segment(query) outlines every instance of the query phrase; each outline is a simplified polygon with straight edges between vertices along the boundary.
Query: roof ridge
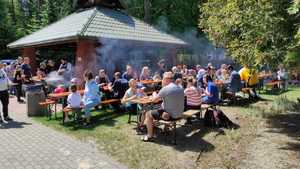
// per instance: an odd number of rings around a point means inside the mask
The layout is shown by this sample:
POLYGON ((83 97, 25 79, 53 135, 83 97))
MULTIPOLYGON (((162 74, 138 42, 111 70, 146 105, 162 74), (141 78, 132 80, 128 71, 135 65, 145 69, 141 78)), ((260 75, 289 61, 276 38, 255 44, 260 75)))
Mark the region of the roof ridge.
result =
POLYGON ((87 22, 79 32, 78 34, 79 36, 83 36, 86 31, 88 28, 88 27, 91 23, 93 19, 93 17, 94 19, 97 13, 97 8, 96 7, 92 10, 94 10, 87 22))

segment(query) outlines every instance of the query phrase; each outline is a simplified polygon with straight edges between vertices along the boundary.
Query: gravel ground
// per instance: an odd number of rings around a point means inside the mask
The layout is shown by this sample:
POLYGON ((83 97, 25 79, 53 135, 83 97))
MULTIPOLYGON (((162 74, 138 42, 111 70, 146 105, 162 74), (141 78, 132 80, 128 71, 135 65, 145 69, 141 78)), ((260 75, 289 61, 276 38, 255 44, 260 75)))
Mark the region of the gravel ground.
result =
POLYGON ((247 149, 247 155, 246 159, 241 162, 238 168, 243 169, 300 169, 300 113, 286 113, 288 114, 283 114, 267 119, 265 123, 263 122, 257 134, 258 136, 254 141, 254 142, 249 145, 247 149))

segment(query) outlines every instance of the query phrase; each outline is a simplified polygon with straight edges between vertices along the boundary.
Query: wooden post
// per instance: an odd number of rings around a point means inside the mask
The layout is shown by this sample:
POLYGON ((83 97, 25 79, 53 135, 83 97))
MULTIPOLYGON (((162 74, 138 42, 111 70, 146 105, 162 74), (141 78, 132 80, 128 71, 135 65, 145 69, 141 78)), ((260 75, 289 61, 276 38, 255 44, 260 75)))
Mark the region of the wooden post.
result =
POLYGON ((177 49, 175 48, 170 48, 169 50, 168 48, 167 55, 165 58, 168 68, 171 68, 172 66, 176 66, 177 62, 178 64, 177 53, 177 49))
POLYGON ((77 78, 81 79, 84 71, 88 69, 89 70, 94 71, 95 66, 97 65, 96 56, 96 42, 91 40, 79 40, 77 43, 76 59, 75 64, 75 74, 77 78))

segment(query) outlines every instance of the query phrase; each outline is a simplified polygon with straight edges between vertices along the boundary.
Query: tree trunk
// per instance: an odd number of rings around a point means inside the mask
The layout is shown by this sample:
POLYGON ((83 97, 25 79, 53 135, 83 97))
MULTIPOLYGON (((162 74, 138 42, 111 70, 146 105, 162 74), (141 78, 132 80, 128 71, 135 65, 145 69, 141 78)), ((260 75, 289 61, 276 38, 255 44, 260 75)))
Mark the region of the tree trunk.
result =
POLYGON ((150 0, 144 0, 144 20, 146 23, 150 23, 151 19, 151 4, 150 0))
POLYGON ((10 13, 11 11, 11 15, 13 22, 13 23, 15 26, 17 22, 16 18, 15 7, 14 0, 11 0, 11 6, 10 11, 11 9, 10 13))

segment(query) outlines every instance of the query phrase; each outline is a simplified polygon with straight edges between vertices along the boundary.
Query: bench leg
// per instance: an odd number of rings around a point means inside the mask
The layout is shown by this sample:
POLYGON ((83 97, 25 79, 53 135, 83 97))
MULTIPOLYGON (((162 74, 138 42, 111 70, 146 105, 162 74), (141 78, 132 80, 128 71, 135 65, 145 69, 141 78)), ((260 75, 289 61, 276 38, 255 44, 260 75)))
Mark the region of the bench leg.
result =
POLYGON ((63 112, 62 122, 63 126, 65 122, 65 112, 63 112))
POLYGON ((177 132, 176 131, 177 125, 175 121, 174 126, 174 130, 173 128, 174 136, 174 140, 173 141, 174 145, 177 145, 177 140, 176 136, 177 138, 177 132))
POLYGON ((51 120, 51 113, 52 115, 51 106, 49 105, 47 106, 48 112, 48 119, 51 120))

